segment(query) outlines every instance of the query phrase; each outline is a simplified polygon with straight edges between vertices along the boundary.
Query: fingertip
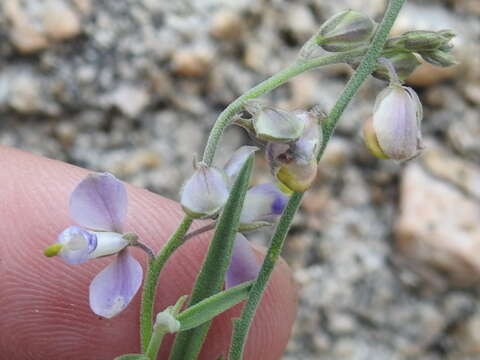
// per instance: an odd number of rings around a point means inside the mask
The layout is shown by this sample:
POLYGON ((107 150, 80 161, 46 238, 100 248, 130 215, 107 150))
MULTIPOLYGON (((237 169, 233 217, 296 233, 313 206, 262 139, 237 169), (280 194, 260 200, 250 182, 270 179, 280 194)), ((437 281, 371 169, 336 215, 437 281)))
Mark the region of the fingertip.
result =
MULTIPOLYGON (((19 360, 69 358, 74 360, 109 359, 126 352, 136 352, 139 348, 138 329, 139 293, 128 308, 118 316, 110 320, 100 319, 92 313, 88 305, 88 285, 95 275, 110 262, 109 258, 92 261, 82 265, 67 266, 59 259, 47 259, 42 254, 43 248, 55 241, 57 234, 72 222, 68 213, 69 194, 88 172, 77 167, 5 147, 0 147, 0 184, 0 216, 7 220, 0 228, 0 274, 2 278, 0 293, 0 354, 19 360)), ((280 358, 288 340, 296 311, 296 291, 288 265, 281 259, 275 269, 254 321, 246 347, 245 360, 275 360, 280 358)), ((178 204, 142 189, 128 186, 129 205, 126 230, 136 232, 143 241, 158 251, 176 227, 184 214, 178 204)), ((168 262, 159 282, 156 311, 160 311, 172 304, 181 296, 190 293, 209 244, 209 233, 187 241, 168 262)), ((210 360, 227 351, 231 335, 231 319, 240 315, 242 304, 215 318, 201 359, 210 360)), ((134 255, 145 264, 144 255, 135 249, 134 255)), ((165 346, 161 355, 166 358, 167 350, 165 346)))

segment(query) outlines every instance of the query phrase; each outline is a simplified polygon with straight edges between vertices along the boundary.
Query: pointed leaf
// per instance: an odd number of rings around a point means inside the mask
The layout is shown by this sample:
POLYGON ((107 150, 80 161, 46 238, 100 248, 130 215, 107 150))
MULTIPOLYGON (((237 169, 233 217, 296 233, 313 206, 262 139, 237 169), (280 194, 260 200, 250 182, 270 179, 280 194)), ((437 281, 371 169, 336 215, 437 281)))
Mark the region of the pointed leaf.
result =
POLYGON ((231 288, 222 292, 216 294, 188 308, 177 316, 177 320, 180 321, 180 331, 191 329, 211 320, 211 319, 246 299, 252 284, 251 282, 245 282, 242 284, 231 288))

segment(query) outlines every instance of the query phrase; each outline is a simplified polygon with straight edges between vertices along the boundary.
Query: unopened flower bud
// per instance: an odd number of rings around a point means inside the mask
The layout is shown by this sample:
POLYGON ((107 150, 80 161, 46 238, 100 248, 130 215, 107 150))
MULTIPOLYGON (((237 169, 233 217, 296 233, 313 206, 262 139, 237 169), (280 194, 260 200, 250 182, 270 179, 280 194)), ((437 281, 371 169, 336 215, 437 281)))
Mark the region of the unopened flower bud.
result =
POLYGON ((269 107, 263 107, 256 115, 253 121, 254 130, 257 138, 266 141, 272 141, 285 142, 297 140, 302 134, 305 124, 303 119, 298 117, 295 113, 269 107))
POLYGON ((169 333, 175 333, 179 331, 181 326, 180 322, 176 319, 175 312, 173 308, 174 307, 168 307, 168 308, 161 312, 157 314, 155 321, 154 327, 161 327, 167 331, 169 333))
POLYGON ((452 66, 458 64, 454 56, 447 51, 442 50, 438 49, 433 51, 425 51, 420 53, 423 59, 429 63, 436 66, 447 67, 452 66))
POLYGON ((422 110, 422 106, 415 92, 410 88, 396 84, 392 84, 378 95, 375 103, 374 110, 373 119, 368 122, 364 125, 364 135, 366 144, 370 151, 376 156, 380 158, 387 158, 401 161, 410 159, 418 155, 422 148, 422 144, 420 126, 423 115, 422 110))
MULTIPOLYGON (((395 54, 385 55, 385 58, 389 60, 393 66, 397 75, 398 79, 402 81, 412 74, 420 63, 420 62, 414 54, 410 52, 401 52, 395 54)), ((372 74, 375 77, 382 80, 391 80, 389 72, 385 64, 379 63, 376 69, 372 74)))
POLYGON ((209 217, 217 214, 219 210, 223 207, 229 195, 228 182, 227 176, 220 170, 200 163, 194 173, 182 188, 181 193, 180 201, 183 208, 186 213, 195 218, 205 217, 209 217))
POLYGON ((321 46, 324 50, 332 52, 341 52, 350 50, 358 47, 368 42, 371 38, 373 36, 376 25, 374 21, 364 13, 353 10, 346 10, 334 16, 325 22, 320 29, 315 39, 316 43, 321 46))
POLYGON ((418 52, 423 51, 432 51, 448 44, 448 43, 455 35, 454 31, 448 30, 433 31, 419 30, 407 32, 397 37, 388 40, 386 46, 388 48, 403 48, 407 50, 418 52))

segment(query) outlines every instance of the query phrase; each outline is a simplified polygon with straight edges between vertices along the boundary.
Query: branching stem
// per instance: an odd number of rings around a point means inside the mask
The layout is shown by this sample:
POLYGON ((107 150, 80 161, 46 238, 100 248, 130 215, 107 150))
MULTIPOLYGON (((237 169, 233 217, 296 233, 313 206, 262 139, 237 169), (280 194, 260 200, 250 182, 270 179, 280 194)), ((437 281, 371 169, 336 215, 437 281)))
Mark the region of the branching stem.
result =
MULTIPOLYGON (((293 193, 281 217, 277 226, 260 272, 252 287, 246 304, 243 309, 241 317, 234 322, 234 330, 229 355, 229 360, 241 360, 247 336, 249 330, 258 305, 268 284, 270 276, 280 255, 287 234, 294 216, 300 204, 303 193, 293 193)), ((334 106, 323 126, 323 141, 321 150, 318 156, 319 161, 341 115, 366 78, 372 73, 376 66, 377 59, 381 54, 391 28, 405 0, 391 0, 384 17, 358 69, 346 85, 341 95, 334 106)))

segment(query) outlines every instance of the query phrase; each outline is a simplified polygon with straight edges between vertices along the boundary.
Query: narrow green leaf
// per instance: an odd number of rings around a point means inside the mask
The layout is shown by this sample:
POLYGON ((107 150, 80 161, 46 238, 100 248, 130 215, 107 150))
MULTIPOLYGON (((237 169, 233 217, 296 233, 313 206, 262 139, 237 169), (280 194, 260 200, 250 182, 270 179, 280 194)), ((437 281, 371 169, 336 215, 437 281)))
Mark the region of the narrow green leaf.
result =
POLYGON ((146 355, 142 354, 124 354, 113 359, 116 360, 149 360, 149 359, 146 355))
MULTIPOLYGON (((198 276, 193 290, 191 295, 190 306, 194 305, 220 291, 224 281, 225 274, 230 263, 234 240, 239 224, 240 215, 247 189, 250 181, 250 177, 253 165, 253 158, 251 155, 242 168, 235 181, 226 204, 218 220, 215 233, 210 244, 206 258, 198 276)), ((177 334, 173 348, 170 357, 171 360, 193 360, 197 358, 210 326, 211 321, 208 321, 193 329, 184 331, 177 334)))
POLYGON ((211 320, 216 316, 237 304, 247 298, 252 282, 247 282, 216 294, 190 307, 181 313, 176 317, 179 322, 180 320, 180 331, 183 331, 191 329, 211 320))

